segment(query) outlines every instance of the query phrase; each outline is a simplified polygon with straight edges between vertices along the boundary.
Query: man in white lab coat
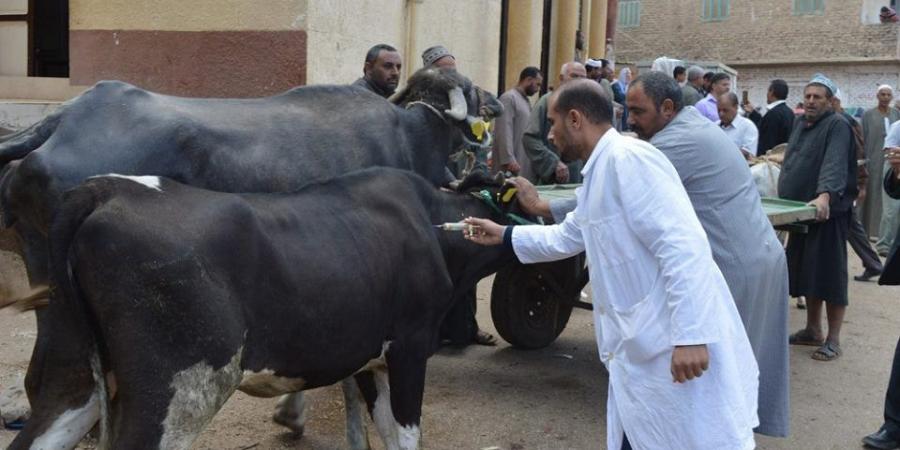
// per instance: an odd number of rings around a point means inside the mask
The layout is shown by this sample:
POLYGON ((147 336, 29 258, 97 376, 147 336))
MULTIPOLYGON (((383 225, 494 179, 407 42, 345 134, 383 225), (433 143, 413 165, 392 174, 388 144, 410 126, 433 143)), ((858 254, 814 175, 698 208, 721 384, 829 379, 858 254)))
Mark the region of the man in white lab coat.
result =
POLYGON ((583 186, 576 191, 578 205, 559 225, 503 227, 487 220, 472 218, 466 220, 477 227, 467 238, 483 245, 509 245, 523 263, 559 260, 586 250, 592 284, 595 327, 601 360, 609 371, 607 443, 608 449, 749 449, 755 446, 752 428, 757 426, 758 368, 726 281, 713 260, 710 246, 676 171, 667 158, 649 143, 619 135, 612 127, 612 104, 595 83, 576 81, 558 89, 549 102, 550 136, 564 159, 585 159, 583 186))

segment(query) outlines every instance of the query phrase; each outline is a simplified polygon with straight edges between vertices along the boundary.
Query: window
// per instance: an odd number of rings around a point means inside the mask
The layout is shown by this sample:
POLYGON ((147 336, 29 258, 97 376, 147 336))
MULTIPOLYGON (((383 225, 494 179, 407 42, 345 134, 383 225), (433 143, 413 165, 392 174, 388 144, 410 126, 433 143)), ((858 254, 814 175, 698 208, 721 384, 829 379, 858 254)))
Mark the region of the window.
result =
POLYGON ((825 6, 825 0, 793 0, 793 15, 820 15, 824 14, 825 6))
POLYGON ((702 0, 703 4, 702 15, 703 20, 710 21, 719 21, 724 20, 729 16, 730 10, 730 0, 702 0))
POLYGON ((69 71, 68 48, 68 0, 0 0, 0 76, 20 76, 67 77, 69 71))
POLYGON ((619 2, 618 9, 617 26, 624 28, 638 27, 640 24, 640 0, 623 0, 619 2))

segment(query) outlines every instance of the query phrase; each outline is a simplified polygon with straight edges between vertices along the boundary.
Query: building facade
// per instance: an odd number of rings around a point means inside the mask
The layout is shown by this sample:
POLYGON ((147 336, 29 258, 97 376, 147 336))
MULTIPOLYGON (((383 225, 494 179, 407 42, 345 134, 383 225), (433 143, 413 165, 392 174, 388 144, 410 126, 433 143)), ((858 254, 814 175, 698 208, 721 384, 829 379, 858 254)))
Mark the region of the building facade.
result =
POLYGON ((0 0, 0 99, 66 100, 101 79, 120 79, 154 91, 176 95, 218 97, 247 97, 273 94, 301 84, 348 83, 361 76, 364 55, 371 45, 384 42, 398 48, 403 57, 406 77, 421 66, 420 54, 428 47, 442 43, 456 56, 459 69, 481 86, 497 92, 514 85, 520 69, 529 65, 546 67, 550 79, 555 79, 560 64, 573 58, 577 29, 584 35, 581 56, 602 57, 606 51, 609 11, 614 15, 616 0, 268 0, 264 2, 249 0, 142 1, 120 0, 0 0))
POLYGON ((900 24, 881 24, 878 17, 881 6, 892 6, 896 0, 756 0, 752 1, 722 0, 621 0, 619 10, 629 12, 618 16, 616 55, 619 61, 642 61, 664 56, 685 60, 717 61, 738 70, 737 91, 748 90, 750 101, 757 105, 764 104, 768 81, 777 78, 786 79, 791 89, 789 101, 792 106, 801 100, 802 88, 815 72, 821 72, 834 80, 843 92, 845 106, 867 108, 875 105, 875 89, 881 83, 897 87, 900 82, 900 24))

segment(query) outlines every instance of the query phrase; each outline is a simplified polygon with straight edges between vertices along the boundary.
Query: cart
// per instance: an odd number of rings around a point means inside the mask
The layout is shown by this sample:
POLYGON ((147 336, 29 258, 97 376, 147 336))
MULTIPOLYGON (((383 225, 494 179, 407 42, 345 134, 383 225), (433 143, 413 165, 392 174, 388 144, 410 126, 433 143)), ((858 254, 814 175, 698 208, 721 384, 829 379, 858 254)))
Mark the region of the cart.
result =
MULTIPOLYGON (((494 325, 500 336, 515 347, 526 349, 540 349, 552 343, 566 327, 573 308, 592 310, 592 304, 582 299, 582 291, 589 280, 584 253, 561 261, 526 265, 515 262, 497 272, 492 286, 491 301, 491 313, 494 325)), ((815 208, 804 203, 783 199, 762 197, 763 208, 775 229, 796 232, 805 232, 807 223, 815 219, 815 208)), ((541 197, 549 199, 572 198, 578 185, 553 185, 537 187, 541 197)))

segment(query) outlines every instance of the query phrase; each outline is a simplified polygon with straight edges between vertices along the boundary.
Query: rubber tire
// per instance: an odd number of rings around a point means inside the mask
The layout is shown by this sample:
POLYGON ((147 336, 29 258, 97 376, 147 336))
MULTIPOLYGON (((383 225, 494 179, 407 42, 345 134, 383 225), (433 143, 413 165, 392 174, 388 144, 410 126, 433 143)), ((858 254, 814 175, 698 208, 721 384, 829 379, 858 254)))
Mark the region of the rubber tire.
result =
POLYGON ((492 286, 491 301, 491 312, 494 326, 501 337, 515 347, 532 350, 544 348, 554 342, 564 329, 570 317, 574 301, 563 302, 541 281, 544 275, 533 265, 525 265, 514 263, 497 272, 492 286))

